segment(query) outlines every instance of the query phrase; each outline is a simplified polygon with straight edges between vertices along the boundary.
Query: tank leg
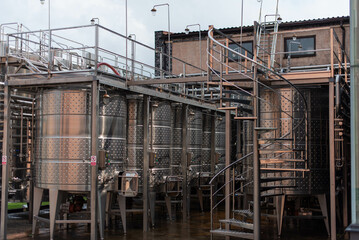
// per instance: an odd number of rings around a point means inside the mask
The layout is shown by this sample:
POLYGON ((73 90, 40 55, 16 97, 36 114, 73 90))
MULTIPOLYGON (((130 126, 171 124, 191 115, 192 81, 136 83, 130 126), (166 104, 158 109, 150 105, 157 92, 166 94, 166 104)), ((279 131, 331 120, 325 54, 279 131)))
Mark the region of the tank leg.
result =
POLYGON ((281 235, 283 220, 284 209, 286 196, 284 195, 280 196, 275 197, 276 201, 276 208, 277 218, 278 236, 280 236, 281 235))
POLYGON ((106 207, 105 203, 106 203, 107 190, 103 190, 98 192, 98 211, 99 225, 100 239, 104 239, 104 233, 105 215, 105 211, 106 207))
POLYGON ((60 191, 56 189, 49 189, 50 205, 50 239, 53 240, 56 219, 61 201, 59 201, 60 197, 60 191))
POLYGON ((329 222, 328 215, 328 210, 327 206, 326 195, 324 194, 319 194, 321 195, 317 195, 317 196, 320 206, 322 213, 322 214, 325 218, 324 217, 324 221, 328 235, 330 236, 329 222))
POLYGON ((149 196, 150 206, 151 222, 153 228, 155 224, 155 209, 156 193, 154 192, 150 192, 149 196))
POLYGON ((39 214, 43 193, 44 190, 40 188, 34 187, 34 191, 33 214, 32 234, 33 238, 34 237, 36 229, 37 222, 36 218, 39 214))
POLYGON ((203 212, 204 211, 203 204, 203 193, 201 189, 199 188, 198 187, 197 192, 199 201, 201 210, 203 212))
POLYGON ((127 230, 126 221, 126 197, 125 197, 121 195, 119 195, 118 198, 119 208, 120 208, 122 224, 124 229, 124 230, 125 235, 127 230))
POLYGON ((169 217, 169 220, 172 221, 172 213, 171 209, 172 211, 171 206, 171 198, 170 196, 166 196, 165 199, 167 209, 169 217))
POLYGON ((105 215, 106 216, 105 219, 105 227, 108 228, 109 228, 109 221, 111 209, 112 198, 113 192, 107 192, 106 200, 105 215))

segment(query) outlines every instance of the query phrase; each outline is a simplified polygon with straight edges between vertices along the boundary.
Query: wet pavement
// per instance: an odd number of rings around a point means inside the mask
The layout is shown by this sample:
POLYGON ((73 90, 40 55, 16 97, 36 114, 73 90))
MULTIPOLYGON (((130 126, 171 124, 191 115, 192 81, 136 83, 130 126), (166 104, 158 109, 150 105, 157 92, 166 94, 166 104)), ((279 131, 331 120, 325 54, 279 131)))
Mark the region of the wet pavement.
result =
MULTIPOLYGON (((106 229, 105 234, 105 239, 112 240, 133 240, 137 239, 154 240, 165 240, 169 239, 173 240, 182 239, 210 239, 210 212, 201 213, 196 210, 192 211, 190 219, 184 222, 183 221, 180 213, 177 213, 177 218, 172 221, 168 221, 165 210, 157 211, 156 226, 152 228, 145 234, 142 230, 142 213, 128 214, 127 218, 128 226, 128 230, 126 235, 124 234, 120 220, 114 221, 110 229, 106 229)), ((282 236, 279 238, 276 234, 277 228, 274 220, 262 220, 262 239, 267 240, 273 239, 290 240, 308 240, 312 239, 319 240, 324 240, 328 239, 323 221, 321 220, 303 220, 299 221, 291 219, 287 219, 284 223, 282 236)), ((27 213, 21 213, 17 214, 11 214, 8 224, 8 239, 29 239, 49 240, 49 231, 45 223, 40 225, 39 232, 33 239, 31 236, 31 226, 28 222, 28 217, 27 213)), ((79 240, 86 239, 90 239, 90 228, 87 224, 77 225, 69 226, 69 229, 60 229, 55 232, 55 239, 74 239, 79 240)), ((217 237, 213 239, 225 239, 217 237)))

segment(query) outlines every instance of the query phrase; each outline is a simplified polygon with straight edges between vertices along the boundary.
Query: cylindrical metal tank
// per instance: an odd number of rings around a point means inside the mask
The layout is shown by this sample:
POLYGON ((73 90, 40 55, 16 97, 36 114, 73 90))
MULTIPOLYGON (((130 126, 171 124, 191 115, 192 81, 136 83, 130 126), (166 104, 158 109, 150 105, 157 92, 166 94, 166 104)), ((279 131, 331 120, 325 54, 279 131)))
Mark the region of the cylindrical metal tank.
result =
POLYGON ((202 151, 201 168, 201 172, 204 173, 210 173, 211 171, 211 147, 212 125, 212 116, 210 112, 203 112, 203 128, 202 151))
MULTIPOLYGON (((75 191, 90 191, 90 175, 91 115, 91 92, 88 88, 70 88, 44 89, 41 91, 37 102, 38 106, 36 113, 37 123, 37 132, 35 144, 35 179, 36 187, 45 188, 55 188, 60 190, 75 191)), ((108 99, 103 99, 103 91, 100 95, 99 128, 99 148, 108 151, 110 164, 107 169, 101 172, 99 176, 103 179, 111 179, 115 172, 121 170, 126 152, 126 102, 124 97, 115 93, 110 93, 111 97, 108 99)))
POLYGON ((170 102, 166 101, 157 101, 151 103, 150 109, 151 113, 149 126, 150 140, 150 150, 155 153, 155 159, 154 166, 151 170, 150 179, 150 183, 152 186, 161 184, 165 182, 167 176, 171 176, 171 167, 170 169, 171 158, 170 154, 171 148, 171 136, 172 132, 171 123, 171 106, 170 102))
POLYGON ((139 192, 142 192, 143 182, 143 132, 144 134, 143 127, 143 97, 139 96, 128 96, 128 127, 127 148, 127 152, 128 160, 126 166, 126 170, 131 170, 136 171, 139 175, 139 192))
POLYGON ((215 150, 219 157, 218 162, 216 165, 216 169, 214 170, 217 172, 221 170, 225 167, 225 119, 224 115, 217 115, 215 119, 215 150))
POLYGON ((188 120, 188 129, 187 133, 189 137, 189 141, 188 150, 191 154, 191 159, 187 159, 190 161, 189 166, 190 173, 189 174, 189 182, 193 179, 198 177, 201 170, 202 147, 203 135, 203 115, 201 110, 193 107, 189 109, 188 120))
POLYGON ((182 142, 183 140, 182 135, 183 127, 182 129, 183 123, 182 118, 183 110, 182 106, 180 104, 176 104, 172 106, 172 129, 171 160, 171 175, 174 176, 178 176, 182 175, 182 168, 181 164, 182 158, 182 142))
MULTIPOLYGON (((328 157, 328 115, 328 89, 323 87, 322 88, 308 89, 302 88, 301 90, 307 100, 308 108, 308 124, 307 139, 309 142, 307 154, 307 159, 305 156, 305 151, 306 132, 305 125, 302 121, 305 111, 305 105, 302 98, 296 91, 289 88, 276 89, 284 97, 279 97, 276 93, 267 90, 261 91, 261 96, 266 102, 260 100, 260 111, 261 127, 276 128, 278 130, 260 134, 259 138, 263 145, 264 139, 275 139, 284 136, 285 140, 277 141, 265 149, 281 150, 296 149, 293 152, 277 154, 270 153, 261 155, 261 159, 278 159, 279 161, 272 163, 262 163, 261 167, 269 168, 298 169, 304 169, 306 164, 303 160, 307 160, 307 165, 310 171, 303 174, 301 171, 277 171, 262 173, 261 177, 279 177, 292 178, 279 182, 270 182, 266 183, 267 186, 276 185, 287 185, 292 187, 283 190, 283 193, 290 194, 320 194, 328 191, 329 172, 328 157)), ((243 121, 243 131, 244 154, 250 153, 253 148, 252 138, 253 124, 249 121, 243 121)), ((249 158, 244 161, 244 167, 243 171, 245 179, 252 179, 252 158, 249 158)))

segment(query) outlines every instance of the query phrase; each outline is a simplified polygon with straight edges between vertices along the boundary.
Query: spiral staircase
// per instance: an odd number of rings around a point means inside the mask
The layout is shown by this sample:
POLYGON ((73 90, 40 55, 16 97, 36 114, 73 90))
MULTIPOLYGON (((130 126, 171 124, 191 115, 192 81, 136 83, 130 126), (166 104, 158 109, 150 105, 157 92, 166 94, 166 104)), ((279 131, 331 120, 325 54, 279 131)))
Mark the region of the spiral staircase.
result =
MULTIPOLYGON (((269 212, 276 217, 279 233, 282 226, 284 200, 283 196, 285 191, 296 188, 296 181, 302 179, 309 170, 307 164, 307 105, 305 97, 294 85, 277 73, 269 62, 271 58, 260 59, 261 52, 257 52, 257 49, 265 49, 261 44, 268 44, 261 39, 263 24, 255 24, 255 34, 256 38, 253 45, 254 53, 242 54, 232 49, 213 38, 218 35, 227 42, 234 44, 246 51, 241 45, 215 28, 209 29, 208 54, 209 84, 215 85, 219 89, 217 97, 219 109, 227 112, 226 116, 233 122, 238 121, 242 131, 241 139, 242 145, 239 152, 237 151, 236 159, 228 160, 225 168, 218 172, 210 181, 211 189, 211 236, 234 237, 248 239, 260 239, 260 219, 269 212), (273 88, 270 84, 272 79, 280 80, 284 83, 282 88, 273 88), (233 56, 237 55, 242 61, 229 60, 229 55, 233 56), (304 111, 298 111, 297 104, 305 105, 304 111), (225 217, 219 209, 223 209, 225 204, 225 217), (238 74, 237 80, 229 76, 238 74), (266 213, 261 213, 261 209, 266 209, 266 213), (250 54, 254 56, 253 59, 249 58, 250 54), (225 175, 225 182, 221 180, 225 175)), ((273 51, 267 56, 274 56, 273 51)))

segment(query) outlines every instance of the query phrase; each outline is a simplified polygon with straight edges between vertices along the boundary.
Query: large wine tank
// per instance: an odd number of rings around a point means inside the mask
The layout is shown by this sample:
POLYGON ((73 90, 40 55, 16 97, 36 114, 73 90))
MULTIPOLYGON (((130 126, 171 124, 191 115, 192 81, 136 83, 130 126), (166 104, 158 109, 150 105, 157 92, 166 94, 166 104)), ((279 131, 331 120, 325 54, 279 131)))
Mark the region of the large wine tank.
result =
POLYGON ((150 140, 150 150, 155 153, 154 165, 151 169, 150 178, 150 185, 153 186, 159 185, 166 182, 166 177, 171 176, 171 171, 170 167, 171 159, 170 153, 171 149, 171 135, 172 131, 171 126, 171 106, 170 102, 166 101, 155 101, 151 102, 150 111, 149 134, 150 140))
POLYGON ((188 116, 188 129, 187 133, 189 137, 188 152, 191 153, 191 159, 188 159, 189 163, 189 171, 190 169, 189 177, 189 181, 199 176, 201 169, 202 148, 203 132, 203 115, 201 110, 196 108, 190 108, 188 116))
MULTIPOLYGON (((328 167, 328 118, 328 89, 324 87, 321 88, 309 89, 300 88, 307 101, 308 107, 308 123, 307 138, 306 138, 306 127, 303 120, 305 112, 305 105, 303 100, 299 94, 294 90, 287 88, 276 89, 283 97, 271 91, 261 91, 261 98, 266 101, 260 101, 260 111, 261 127, 276 128, 275 131, 260 134, 258 139, 275 139, 281 137, 288 140, 277 141, 265 149, 283 149, 281 150, 296 149, 293 152, 277 154, 269 153, 265 155, 261 154, 261 158, 268 159, 275 158, 280 160, 283 159, 283 163, 270 163, 260 165, 268 168, 301 169, 306 168, 306 163, 310 171, 303 174, 301 171, 279 172, 262 173, 261 177, 278 177, 293 178, 281 181, 281 185, 297 186, 282 190, 287 194, 318 194, 327 192, 329 176, 328 167), (307 158, 304 150, 306 149, 305 141, 307 139, 308 143, 307 158), (292 159, 295 161, 286 161, 286 159, 292 159), (308 161, 301 161, 305 159, 308 161)), ((243 137, 244 146, 243 153, 248 155, 253 149, 253 144, 252 140, 253 132, 253 124, 248 121, 243 122, 244 130, 243 137)), ((248 179, 252 179, 252 159, 249 158, 244 161, 244 177, 248 179)), ((267 185, 274 185, 277 183, 267 183, 267 185)))
POLYGON ((142 192, 143 184, 143 132, 144 134, 143 127, 143 97, 139 96, 128 96, 128 129, 127 148, 127 152, 128 160, 126 166, 126 170, 131 170, 136 171, 139 175, 139 192, 142 192))
MULTIPOLYGON (((36 187, 45 188, 55 188, 60 190, 75 191, 90 191, 90 187, 91 127, 91 92, 88 88, 70 88, 45 89, 41 90, 38 100, 38 108, 36 112, 37 124, 37 132, 35 146, 35 177, 36 187)), ((122 169, 123 161, 126 155, 126 100, 122 95, 110 92, 103 98, 104 92, 100 91, 99 128, 99 148, 108 152, 108 157, 109 165, 106 170, 99 174, 102 179, 111 179, 116 173, 122 169), (110 94, 111 98, 107 98, 110 94)))
POLYGON ((172 129, 171 160, 171 175, 176 176, 182 175, 182 140, 183 142, 182 133, 183 129, 182 126, 183 122, 182 119, 183 109, 181 105, 179 104, 173 104, 172 109, 172 129))
POLYGON ((215 123, 215 149, 216 153, 218 156, 218 161, 216 164, 216 172, 220 171, 221 170, 225 167, 225 119, 224 115, 219 115, 221 114, 217 115, 216 114, 215 123))
POLYGON ((211 139, 212 133, 212 116, 210 112, 203 112, 203 133, 202 138, 203 136, 202 145, 202 150, 201 169, 201 173, 210 173, 211 171, 211 143, 212 137, 211 139))

